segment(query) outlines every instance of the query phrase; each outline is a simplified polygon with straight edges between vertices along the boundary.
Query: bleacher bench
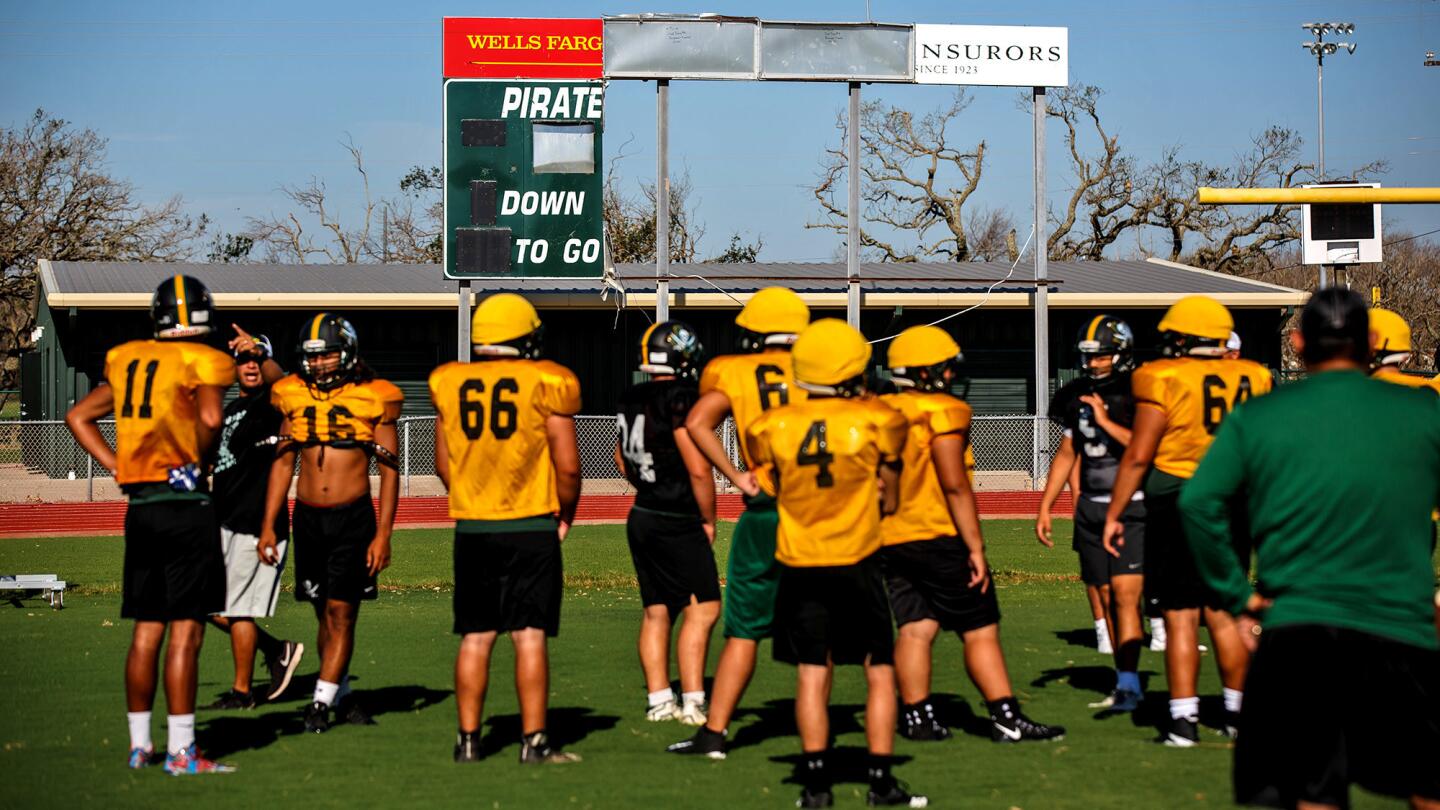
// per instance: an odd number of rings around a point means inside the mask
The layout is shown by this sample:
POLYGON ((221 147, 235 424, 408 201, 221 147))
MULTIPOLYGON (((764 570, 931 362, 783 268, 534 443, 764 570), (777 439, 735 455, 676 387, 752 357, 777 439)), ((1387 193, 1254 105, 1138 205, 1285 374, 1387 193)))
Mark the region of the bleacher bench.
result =
POLYGON ((21 574, 19 575, 0 575, 0 590, 40 591, 47 597, 52 608, 58 609, 63 608, 63 598, 67 583, 53 574, 21 574))

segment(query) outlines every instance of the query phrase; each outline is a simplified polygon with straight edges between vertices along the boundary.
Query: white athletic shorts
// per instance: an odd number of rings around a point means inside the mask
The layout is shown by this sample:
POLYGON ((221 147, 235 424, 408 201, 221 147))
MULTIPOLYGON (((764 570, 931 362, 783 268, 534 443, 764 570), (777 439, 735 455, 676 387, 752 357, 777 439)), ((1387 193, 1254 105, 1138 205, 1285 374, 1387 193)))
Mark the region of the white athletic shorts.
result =
POLYGON ((277 544, 279 563, 273 566, 261 562, 257 552, 258 536, 233 531, 222 526, 221 535, 226 575, 226 606, 219 616, 239 618, 261 618, 274 616, 288 545, 288 539, 280 539, 277 544))

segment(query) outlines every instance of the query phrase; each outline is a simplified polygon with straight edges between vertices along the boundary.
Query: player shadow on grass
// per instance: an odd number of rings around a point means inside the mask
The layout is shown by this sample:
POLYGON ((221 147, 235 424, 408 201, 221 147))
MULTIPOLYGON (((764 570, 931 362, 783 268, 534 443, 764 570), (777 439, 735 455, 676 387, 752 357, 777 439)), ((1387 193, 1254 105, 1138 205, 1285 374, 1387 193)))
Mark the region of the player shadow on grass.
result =
MULTIPOLYGON (((745 721, 726 746, 730 751, 760 744, 772 738, 797 736, 794 706, 794 700, 789 698, 771 699, 759 707, 741 708, 732 721, 732 725, 745 721)), ((864 704, 836 704, 829 707, 830 730, 832 738, 844 733, 863 732, 862 718, 864 711, 864 704)))
MULTIPOLYGON (((827 755, 826 762, 826 769, 833 777, 835 785, 853 783, 869 786, 869 778, 866 770, 869 763, 869 753, 865 746, 856 745, 852 746, 832 746, 827 755)), ((804 757, 799 753, 770 756, 769 761, 791 765, 794 771, 781 782, 786 784, 799 785, 803 783, 797 771, 804 757)), ((892 755, 891 761, 894 766, 900 766, 911 761, 913 757, 901 754, 892 755)))
POLYGON ((1059 630, 1054 632, 1055 637, 1071 646, 1083 647, 1099 655, 1096 645, 1096 634, 1094 628, 1079 628, 1081 629, 1059 630))
MULTIPOLYGON (((281 736, 304 734, 304 722, 301 713, 293 707, 281 707, 277 704, 266 704, 255 711, 215 713, 203 718, 198 735, 208 756, 219 758, 243 751, 263 748, 277 741, 281 736)), ((449 690, 438 690, 416 685, 398 685, 366 690, 357 689, 352 693, 362 708, 383 725, 383 716, 390 713, 420 711, 447 699, 453 693, 449 690)), ((344 733, 347 728, 343 723, 334 725, 329 733, 344 733)), ((286 694, 306 694, 293 686, 286 694)))
MULTIPOLYGON (((1053 683, 1063 683, 1076 690, 1093 693, 1094 698, 1091 702, 1099 702, 1115 688, 1115 673, 1112 667, 1100 665, 1073 665, 1048 669, 1030 683, 1033 687, 1044 688, 1053 683)), ((1127 714, 1135 727, 1159 729, 1168 718, 1168 692, 1146 689, 1152 682, 1164 687, 1165 681, 1155 671, 1142 669, 1138 672, 1144 696, 1139 708, 1133 712, 1119 712, 1103 707, 1095 707, 1094 719, 1105 720, 1127 714)))
MULTIPOLYGON (((590 707, 549 707, 547 714, 547 731, 551 744, 562 749, 577 744, 593 733, 614 728, 621 719, 618 715, 595 714, 590 707)), ((521 719, 519 714, 494 715, 483 722, 487 729, 481 744, 484 755, 489 756, 510 747, 518 747, 522 737, 521 719)))

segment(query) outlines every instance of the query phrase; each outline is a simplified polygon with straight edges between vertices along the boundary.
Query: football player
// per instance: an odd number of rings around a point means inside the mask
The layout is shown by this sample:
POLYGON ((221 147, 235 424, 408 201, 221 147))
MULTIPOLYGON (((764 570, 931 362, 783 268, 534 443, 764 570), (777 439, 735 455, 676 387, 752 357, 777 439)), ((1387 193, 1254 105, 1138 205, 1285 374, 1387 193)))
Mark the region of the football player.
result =
POLYGON ((647 690, 647 721, 677 720, 694 727, 705 723, 703 677, 711 632, 720 612, 720 592, 712 548, 715 535, 715 488, 710 463, 692 441, 684 423, 699 394, 695 383, 703 363, 703 347, 691 327, 676 321, 653 324, 641 338, 639 370, 652 376, 650 380, 629 388, 622 397, 617 422, 619 433, 615 462, 638 492, 627 522, 627 536, 644 607, 638 650, 647 690), (672 624, 683 614, 684 622, 678 638, 678 665, 683 699, 677 703, 670 684, 669 652, 672 624))
POLYGON ((306 321, 299 333, 300 372, 279 380, 272 388, 271 401, 283 416, 275 460, 271 468, 258 552, 263 561, 279 564, 276 525, 288 493, 297 452, 300 468, 291 528, 295 546, 296 600, 310 602, 316 614, 320 667, 313 698, 304 711, 305 730, 315 733, 327 732, 334 720, 366 726, 374 722, 350 693, 348 675, 360 602, 377 598, 377 575, 390 564, 392 527, 398 499, 397 426, 404 395, 390 382, 377 378, 359 358, 357 333, 346 319, 331 313, 319 313, 306 321), (368 470, 371 457, 379 459, 379 516, 372 502, 368 470))
POLYGON ((216 773, 234 770, 202 757, 194 742, 194 709, 199 655, 206 617, 225 606, 225 571, 216 513, 200 465, 219 433, 223 419, 222 394, 236 377, 231 357, 204 344, 216 317, 208 289, 193 277, 178 275, 161 282, 150 303, 155 339, 125 342, 107 352, 102 383, 69 410, 65 421, 79 444, 113 475, 129 499, 125 523, 122 617, 135 620, 125 671, 130 738, 129 767, 142 768, 156 761, 150 730, 160 651, 168 631, 165 672, 169 735, 164 770, 175 775, 216 773), (113 451, 101 433, 97 421, 114 411, 116 440, 113 451))
POLYGON ((1370 374, 1377 379, 1412 387, 1434 387, 1435 380, 1427 376, 1402 370, 1412 357, 1412 330, 1402 316, 1388 309, 1372 308, 1369 312, 1369 323, 1373 341, 1370 374))
POLYGON ((458 732, 454 755, 455 762, 476 762, 482 757, 480 727, 493 647, 499 633, 509 634, 515 650, 515 678, 521 717, 520 763, 563 763, 579 759, 551 746, 546 728, 549 675, 547 638, 558 635, 563 582, 560 544, 571 528, 580 492, 580 460, 573 417, 581 408, 579 380, 568 368, 542 358, 542 324, 533 306, 518 294, 498 293, 483 300, 473 314, 471 337, 475 363, 450 362, 433 371, 428 384, 437 413, 435 440, 436 470, 449 492, 449 513, 456 521, 454 552, 454 632, 461 637, 455 667, 458 732))
POLYGON ((805 391, 793 387, 790 347, 809 322, 809 309, 795 292, 782 287, 768 287, 755 292, 734 321, 740 328, 739 353, 715 357, 706 365, 699 384, 700 396, 685 423, 694 445, 744 496, 746 507, 735 527, 728 558, 726 594, 723 610, 726 641, 715 672, 707 721, 692 738, 669 746, 670 752, 724 759, 726 732, 731 718, 755 670, 758 643, 771 635, 778 571, 774 557, 778 519, 774 498, 757 485, 749 450, 742 438, 740 450, 747 472, 736 469, 715 431, 728 416, 733 417, 739 437, 768 409, 805 400, 805 391))
POLYGON ((900 454, 906 440, 906 418, 874 397, 865 397, 864 376, 872 351, 862 335, 843 321, 822 318, 809 326, 794 344, 793 361, 795 383, 809 394, 808 400, 770 409, 751 424, 745 434, 758 485, 779 502, 776 556, 780 570, 775 609, 774 658, 797 667, 795 711, 803 755, 796 772, 803 787, 798 807, 828 807, 833 803, 828 710, 832 665, 864 665, 868 688, 865 722, 868 750, 869 805, 924 807, 927 797, 910 795, 890 773, 896 720, 893 638, 880 560, 882 512, 894 512, 900 491, 900 454))
MULTIPOLYGON (((1170 721, 1159 741, 1180 748, 1198 744, 1199 625, 1202 618, 1210 631, 1223 686, 1226 734, 1235 735, 1248 657, 1232 616, 1215 606, 1215 599, 1200 579, 1185 538, 1177 506, 1181 489, 1195 470, 1225 415, 1248 399, 1271 391, 1272 379, 1267 368, 1247 359, 1224 359, 1225 344, 1233 328, 1233 318, 1221 303, 1203 295, 1185 296, 1169 308, 1159 324, 1163 358, 1143 365, 1132 375, 1132 389, 1137 405, 1132 437, 1121 460, 1106 515, 1103 543, 1110 555, 1121 558, 1125 541, 1124 514, 1143 482, 1145 510, 1145 574, 1164 614, 1167 636, 1166 662, 1170 721)), ((1249 547, 1235 548, 1248 569, 1249 547)))
POLYGON ((942 629, 957 633, 963 641, 966 669, 989 708, 994 742, 1059 739, 1065 729, 1033 722, 1021 712, 1010 682, 999 637, 1000 608, 989 575, 979 517, 970 478, 974 462, 967 443, 972 409, 948 391, 959 375, 960 348, 945 331, 932 325, 907 328, 890 345, 887 362, 899 393, 882 395, 882 401, 902 414, 908 426, 898 490, 899 508, 881 520, 882 559, 890 605, 900 634, 893 653, 902 704, 902 735, 915 740, 944 740, 951 730, 938 719, 930 699, 932 651, 935 638, 942 629))
POLYGON ((272 344, 265 335, 252 336, 233 324, 237 334, 229 343, 235 361, 239 395, 226 406, 212 482, 225 559, 227 582, 225 611, 209 618, 211 623, 230 635, 235 671, 232 687, 206 709, 251 709, 262 700, 274 701, 287 687, 304 653, 304 644, 276 638, 257 625, 256 618, 274 616, 288 540, 289 512, 282 507, 275 519, 278 563, 270 566, 259 561, 257 546, 275 445, 265 440, 277 434, 282 417, 270 401, 271 386, 285 374, 273 357, 272 344), (251 690, 256 648, 263 652, 271 682, 258 700, 251 690))
POLYGON ((1142 493, 1137 491, 1121 515, 1126 524, 1126 540, 1119 558, 1109 555, 1100 542, 1119 461, 1131 439, 1135 405, 1131 390, 1134 336, 1127 322, 1102 314, 1092 317, 1080 333, 1077 345, 1085 375, 1057 391, 1051 406, 1051 417, 1063 426, 1064 434, 1051 465, 1035 528, 1040 543, 1053 548, 1050 510, 1074 467, 1079 466, 1081 485, 1075 501, 1073 547, 1079 556, 1081 578, 1091 595, 1092 605, 1098 604, 1103 612, 1095 627, 1115 656, 1117 683, 1114 692, 1095 707, 1119 711, 1135 711, 1142 696, 1137 669, 1142 639, 1142 613, 1145 508, 1142 493))

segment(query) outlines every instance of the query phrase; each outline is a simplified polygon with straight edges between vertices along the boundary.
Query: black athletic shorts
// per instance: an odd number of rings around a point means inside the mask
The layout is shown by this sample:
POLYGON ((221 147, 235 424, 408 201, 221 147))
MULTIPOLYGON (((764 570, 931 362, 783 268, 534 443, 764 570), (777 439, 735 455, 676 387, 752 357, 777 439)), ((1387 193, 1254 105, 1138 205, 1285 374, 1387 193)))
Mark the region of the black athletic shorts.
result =
POLYGON ((529 628, 542 628, 550 638, 558 635, 563 582, 562 559, 558 531, 552 530, 479 533, 456 531, 454 547, 455 588, 453 601, 455 633, 507 632, 529 628))
POLYGON ((366 555, 378 529, 372 499, 367 495, 348 504, 330 507, 320 507, 297 501, 292 514, 292 534, 295 557, 296 601, 322 602, 332 600, 353 604, 378 598, 377 578, 369 574, 366 555))
POLYGON ((960 538, 951 536, 930 540, 910 542, 884 547, 880 552, 890 604, 897 627, 924 619, 937 620, 943 629, 963 633, 1000 622, 1000 612, 993 582, 984 592, 968 586, 971 575, 968 549, 960 538))
POLYGON ((893 660, 893 634, 878 554, 852 565, 827 567, 792 567, 781 564, 775 610, 774 660, 792 664, 891 664, 893 660))
POLYGON ((1131 501, 1120 517, 1124 527, 1124 544, 1118 548, 1120 557, 1111 556, 1105 549, 1102 541, 1106 515, 1110 504, 1098 502, 1082 497, 1076 503, 1074 515, 1073 547, 1079 557, 1081 579, 1086 585, 1097 586, 1108 585, 1114 575, 1145 574, 1145 532, 1146 510, 1144 501, 1131 501))
POLYGON ((1299 801, 1348 807, 1349 786, 1356 783, 1372 791, 1399 797, 1416 795, 1440 801, 1440 653, 1355 630, 1321 625, 1297 625, 1265 629, 1249 668, 1235 753, 1234 788, 1237 803, 1291 808, 1299 801))
POLYGON ((226 579, 219 527, 212 500, 207 496, 202 498, 170 499, 130 504, 126 510, 121 617, 141 621, 201 620, 225 608, 226 579))
MULTIPOLYGON (((1143 564, 1147 582, 1146 593, 1155 600, 1161 610, 1177 610, 1219 606, 1217 597, 1203 584, 1186 538, 1178 504, 1180 492, 1179 488, 1166 492, 1153 492, 1147 489, 1145 499, 1145 555, 1143 564)), ((1249 572, 1249 560, 1247 555, 1240 561, 1244 570, 1249 572)))
POLYGON ((696 602, 720 601, 720 594, 717 570, 712 549, 703 529, 703 520, 697 517, 632 507, 627 522, 627 538, 644 606, 665 605, 672 618, 690 605, 692 595, 696 602))

